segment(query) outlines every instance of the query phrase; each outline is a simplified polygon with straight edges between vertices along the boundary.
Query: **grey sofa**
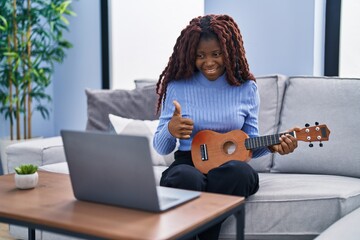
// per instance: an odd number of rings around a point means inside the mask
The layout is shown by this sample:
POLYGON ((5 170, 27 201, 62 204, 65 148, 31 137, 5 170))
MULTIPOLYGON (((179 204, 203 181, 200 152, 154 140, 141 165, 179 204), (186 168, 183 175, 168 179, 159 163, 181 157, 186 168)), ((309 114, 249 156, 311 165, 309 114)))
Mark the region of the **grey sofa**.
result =
MULTIPOLYGON (((294 153, 287 155, 270 154, 249 162, 260 174, 260 190, 246 200, 245 234, 247 239, 320 239, 324 239, 335 232, 339 234, 360 223, 359 211, 360 203, 360 149, 358 141, 360 134, 360 79, 348 79, 325 77, 271 75, 257 77, 261 101, 259 124, 261 136, 285 131, 294 126, 304 127, 305 122, 313 126, 315 122, 327 125, 331 132, 329 141, 323 143, 324 147, 320 147, 317 141, 311 149, 308 142, 299 142, 299 146, 294 153), (348 215, 353 212, 354 216, 348 215)), ((144 134, 151 138, 158 115, 154 114, 156 98, 154 83, 146 81, 136 81, 137 88, 133 90, 86 90, 88 105, 88 120, 86 129, 91 130, 109 131, 111 125, 118 132, 144 134), (119 121, 110 123, 108 113, 118 116, 119 121)), ((40 165, 44 170, 68 173, 60 137, 55 137, 50 139, 42 139, 25 143, 14 144, 7 148, 7 160, 8 172, 13 172, 13 168, 21 163, 32 163, 40 165)), ((172 161, 172 155, 163 158, 154 153, 152 158, 157 183, 162 172, 172 161)), ((222 225, 221 239, 233 239, 235 232, 234 218, 230 217, 222 225)), ((15 237, 20 238, 26 233, 12 227, 11 232, 15 237)), ((51 234, 43 233, 42 239, 59 239, 51 234)))

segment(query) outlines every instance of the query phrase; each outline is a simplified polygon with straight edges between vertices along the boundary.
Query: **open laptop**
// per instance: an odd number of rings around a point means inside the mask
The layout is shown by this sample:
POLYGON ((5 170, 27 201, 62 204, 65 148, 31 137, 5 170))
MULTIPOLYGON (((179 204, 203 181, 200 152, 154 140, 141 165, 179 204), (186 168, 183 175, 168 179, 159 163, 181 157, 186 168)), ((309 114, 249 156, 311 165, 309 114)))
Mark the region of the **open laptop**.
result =
POLYGON ((68 163, 69 172, 74 195, 79 200, 88 201, 156 212, 160 212, 179 205, 200 196, 200 192, 157 186, 156 185, 154 172, 151 159, 149 141, 147 137, 128 135, 120 135, 112 133, 66 130, 62 130, 61 133, 64 145, 66 159, 68 163))

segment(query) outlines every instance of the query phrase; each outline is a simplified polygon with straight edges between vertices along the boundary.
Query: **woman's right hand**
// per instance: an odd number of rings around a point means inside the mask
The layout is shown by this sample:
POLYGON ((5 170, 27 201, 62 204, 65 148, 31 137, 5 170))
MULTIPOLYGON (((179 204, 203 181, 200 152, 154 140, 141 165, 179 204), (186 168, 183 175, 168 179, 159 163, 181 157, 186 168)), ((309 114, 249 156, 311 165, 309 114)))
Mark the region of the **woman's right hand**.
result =
POLYGON ((193 128, 194 123, 191 119, 187 118, 183 118, 181 114, 181 106, 175 99, 173 102, 175 109, 172 117, 168 125, 168 129, 171 134, 175 137, 181 139, 189 139, 191 135, 193 128))

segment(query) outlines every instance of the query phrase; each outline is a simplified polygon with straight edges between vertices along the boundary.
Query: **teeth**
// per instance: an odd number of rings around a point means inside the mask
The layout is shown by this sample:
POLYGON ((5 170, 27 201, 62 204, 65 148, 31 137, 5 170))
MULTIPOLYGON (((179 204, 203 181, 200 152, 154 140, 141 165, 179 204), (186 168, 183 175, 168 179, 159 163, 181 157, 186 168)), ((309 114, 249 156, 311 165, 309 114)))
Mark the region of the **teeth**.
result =
POLYGON ((205 71, 208 73, 212 73, 216 72, 216 69, 209 69, 205 71))

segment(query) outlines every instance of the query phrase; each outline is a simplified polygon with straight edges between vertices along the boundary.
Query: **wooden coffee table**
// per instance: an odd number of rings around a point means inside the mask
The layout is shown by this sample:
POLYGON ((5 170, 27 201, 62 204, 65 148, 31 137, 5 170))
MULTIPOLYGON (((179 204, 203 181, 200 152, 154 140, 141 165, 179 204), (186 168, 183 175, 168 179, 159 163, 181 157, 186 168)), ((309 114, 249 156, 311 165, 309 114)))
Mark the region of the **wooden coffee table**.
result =
POLYGON ((39 183, 36 188, 29 190, 20 190, 15 187, 13 174, 0 176, 0 222, 29 227, 29 239, 35 239, 35 229, 50 231, 90 239, 184 239, 194 236, 200 232, 234 214, 237 220, 237 239, 244 239, 244 198, 240 197, 208 193, 202 193, 200 197, 173 209, 160 213, 154 213, 76 200, 72 191, 69 175, 39 171, 39 183))

